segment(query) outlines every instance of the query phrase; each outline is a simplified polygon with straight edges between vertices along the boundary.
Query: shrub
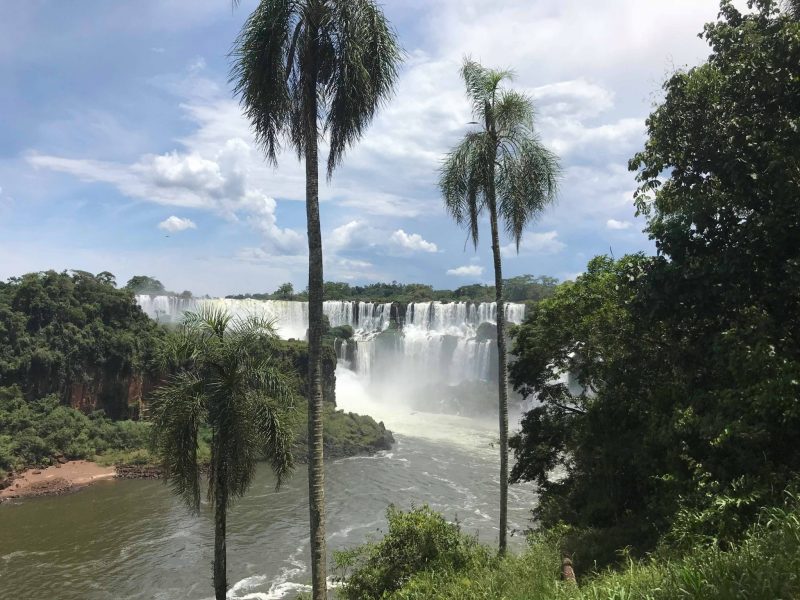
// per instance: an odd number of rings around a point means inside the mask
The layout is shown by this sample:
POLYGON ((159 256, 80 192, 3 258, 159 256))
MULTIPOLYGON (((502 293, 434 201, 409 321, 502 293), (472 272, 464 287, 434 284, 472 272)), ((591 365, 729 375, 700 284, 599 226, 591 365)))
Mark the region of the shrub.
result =
POLYGON ((404 512, 391 505, 386 512, 390 531, 379 541, 365 544, 351 550, 334 553, 335 566, 340 572, 343 585, 339 593, 341 597, 351 600, 379 599, 397 590, 416 574, 427 571, 457 572, 489 560, 488 551, 477 543, 475 538, 462 534, 458 523, 450 523, 426 506, 404 512))
POLYGON ((101 412, 86 415, 70 407, 61 405, 54 394, 27 402, 18 387, 0 388, 0 470, 7 472, 33 466, 45 466, 53 463, 54 457, 63 456, 68 459, 91 459, 110 450, 132 450, 147 447, 149 424, 140 422, 128 421, 111 421, 101 412))
POLYGON ((725 550, 716 545, 699 545, 681 557, 660 553, 643 560, 627 558, 617 570, 608 569, 599 573, 579 572, 580 585, 559 581, 562 537, 570 531, 561 526, 532 536, 527 550, 523 554, 494 558, 489 549, 480 546, 426 507, 406 514, 390 508, 390 531, 382 540, 336 555, 337 564, 356 568, 341 590, 340 596, 347 599, 436 600, 730 600, 742 598, 753 600, 800 599, 800 500, 789 493, 786 506, 765 509, 740 543, 731 545, 725 550), (445 550, 426 555, 427 544, 420 543, 427 533, 445 550))

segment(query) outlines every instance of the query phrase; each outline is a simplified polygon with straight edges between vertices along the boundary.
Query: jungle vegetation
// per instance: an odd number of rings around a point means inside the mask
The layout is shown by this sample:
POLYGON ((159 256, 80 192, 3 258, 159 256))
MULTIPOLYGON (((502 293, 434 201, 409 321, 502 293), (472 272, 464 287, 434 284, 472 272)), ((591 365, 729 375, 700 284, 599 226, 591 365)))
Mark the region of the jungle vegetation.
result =
POLYGON ((535 407, 524 416, 521 432, 510 440, 515 459, 511 480, 536 482, 540 496, 527 552, 500 558, 427 509, 389 513, 389 528, 384 537, 337 556, 345 598, 626 598, 794 598, 800 595, 797 492, 800 470, 800 45, 797 3, 754 0, 745 12, 722 0, 718 21, 706 25, 703 34, 712 51, 706 63, 668 76, 663 97, 647 121, 648 140, 629 165, 640 183, 633 202, 657 248, 657 255, 597 256, 574 282, 560 284, 553 295, 532 306, 523 324, 514 329, 510 380, 518 391, 535 398, 535 407), (574 558, 580 585, 558 581, 561 556, 566 552, 574 558))

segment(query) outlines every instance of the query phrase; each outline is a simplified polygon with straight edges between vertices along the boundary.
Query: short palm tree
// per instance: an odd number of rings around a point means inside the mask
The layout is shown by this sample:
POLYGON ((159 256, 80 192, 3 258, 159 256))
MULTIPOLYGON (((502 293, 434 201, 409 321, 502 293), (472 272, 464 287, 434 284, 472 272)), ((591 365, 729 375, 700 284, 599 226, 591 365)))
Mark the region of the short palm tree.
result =
POLYGON ((290 419, 293 399, 292 389, 271 359, 270 342, 276 337, 271 323, 256 319, 236 321, 224 311, 205 308, 199 312, 186 314, 180 331, 169 337, 161 351, 163 367, 172 374, 154 393, 149 411, 153 429, 153 445, 162 465, 166 480, 194 512, 199 511, 201 492, 201 466, 198 456, 198 439, 202 429, 208 428, 211 436, 207 497, 214 510, 215 534, 213 577, 216 600, 223 600, 226 595, 226 517, 233 500, 243 495, 252 481, 258 459, 268 459, 279 486, 292 467, 290 419))
POLYGON ((283 140, 305 160, 307 225, 309 257, 309 386, 309 498, 313 599, 322 600, 326 594, 326 557, 325 544, 321 350, 323 323, 323 261, 318 192, 318 145, 321 135, 327 134, 329 146, 327 173, 329 179, 349 146, 359 139, 383 102, 390 96, 396 79, 400 53, 396 38, 375 0, 263 0, 246 22, 233 50, 234 64, 231 77, 245 113, 269 163, 276 165, 283 140))
POLYGON ((446 209, 459 225, 465 226, 476 249, 479 238, 479 220, 484 211, 489 212, 496 287, 500 449, 501 459, 500 490, 500 552, 505 553, 507 530, 508 444, 508 411, 507 364, 502 269, 498 221, 503 220, 507 234, 515 241, 518 250, 524 229, 542 210, 555 199, 559 169, 557 157, 541 144, 533 128, 533 101, 524 94, 500 87, 503 81, 512 77, 511 72, 487 69, 467 58, 461 71, 479 130, 468 133, 446 158, 441 169, 439 183, 446 209))

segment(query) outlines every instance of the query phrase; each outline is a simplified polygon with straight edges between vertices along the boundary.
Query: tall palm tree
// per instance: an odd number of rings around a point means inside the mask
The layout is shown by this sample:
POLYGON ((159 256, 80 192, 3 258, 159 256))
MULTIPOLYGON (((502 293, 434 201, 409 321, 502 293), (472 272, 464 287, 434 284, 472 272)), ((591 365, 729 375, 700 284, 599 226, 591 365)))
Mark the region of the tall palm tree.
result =
POLYGON ((349 146, 359 139, 381 105, 390 95, 397 77, 400 50, 394 33, 375 0, 262 0, 246 22, 234 46, 231 79, 259 143, 263 148, 269 163, 276 165, 282 140, 295 150, 299 159, 305 158, 307 227, 309 258, 309 387, 308 427, 309 431, 309 496, 313 599, 322 600, 326 594, 322 397, 321 374, 321 340, 323 325, 323 259, 318 196, 318 143, 321 135, 327 134, 329 147, 327 174, 329 179, 349 146))
POLYGON ((479 130, 467 133, 459 144, 447 155, 441 168, 439 185, 448 212, 458 224, 466 227, 476 249, 479 238, 479 220, 485 209, 489 214, 496 288, 500 451, 500 525, 499 546, 501 555, 506 551, 508 471, 508 413, 507 362, 501 255, 498 225, 499 218, 504 222, 507 234, 515 241, 518 250, 524 229, 542 210, 555 199, 559 169, 557 157, 540 143, 533 126, 533 102, 527 95, 500 87, 503 81, 512 78, 511 71, 487 69, 467 58, 461 71, 479 130))
POLYGON ((207 427, 211 434, 207 497, 214 510, 215 532, 213 578, 216 600, 224 600, 227 591, 226 568, 226 525, 227 511, 234 499, 242 496, 251 484, 258 459, 267 458, 277 478, 277 487, 292 468, 290 414, 293 398, 291 388, 272 361, 268 343, 276 337, 272 324, 259 319, 234 320, 227 312, 206 308, 198 313, 186 313, 180 332, 171 336, 161 349, 162 364, 172 375, 154 394, 150 410, 154 446, 167 480, 192 511, 199 512, 201 488, 198 438, 201 428, 207 427))

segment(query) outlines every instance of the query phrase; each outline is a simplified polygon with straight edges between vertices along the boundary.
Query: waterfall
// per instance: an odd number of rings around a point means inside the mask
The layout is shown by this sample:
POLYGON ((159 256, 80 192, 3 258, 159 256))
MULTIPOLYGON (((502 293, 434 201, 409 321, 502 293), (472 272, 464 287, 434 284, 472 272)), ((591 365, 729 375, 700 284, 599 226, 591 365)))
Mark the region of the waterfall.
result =
MULTIPOLYGON (((332 327, 348 325, 355 331, 351 340, 339 340, 336 345, 339 363, 354 371, 382 394, 394 397, 401 391, 413 395, 415 390, 430 390, 437 386, 454 386, 471 382, 489 382, 497 380, 496 337, 497 303, 447 302, 410 302, 403 311, 399 304, 347 301, 325 301, 322 308, 332 327)), ((237 299, 188 299, 166 296, 140 295, 135 299, 149 316, 162 322, 178 322, 185 311, 207 306, 224 308, 237 317, 254 315, 274 321, 278 334, 283 338, 305 339, 308 325, 308 303, 296 301, 237 299)), ((505 307, 506 321, 511 324, 521 323, 524 316, 524 304, 507 303, 505 307)))

